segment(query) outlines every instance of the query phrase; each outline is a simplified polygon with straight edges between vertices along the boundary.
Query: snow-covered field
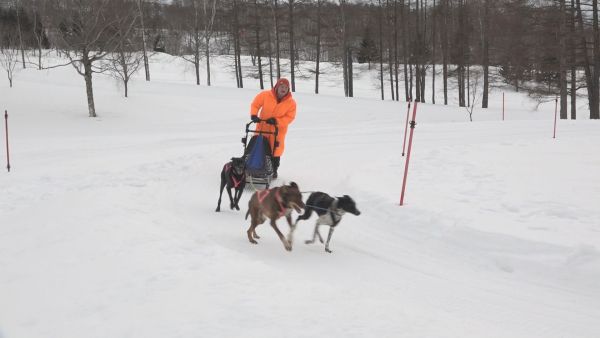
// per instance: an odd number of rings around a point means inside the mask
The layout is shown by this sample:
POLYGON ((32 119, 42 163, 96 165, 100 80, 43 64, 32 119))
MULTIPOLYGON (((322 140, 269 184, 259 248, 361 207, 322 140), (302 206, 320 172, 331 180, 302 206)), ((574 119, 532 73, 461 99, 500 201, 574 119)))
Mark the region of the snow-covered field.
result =
MULTIPOLYGON (((464 107, 419 104, 404 207, 398 205, 404 167, 402 151, 406 103, 378 100, 377 73, 361 72, 355 84, 355 98, 343 98, 340 77, 333 72, 325 73, 320 95, 313 95, 313 82, 306 78, 297 84, 298 116, 289 131, 278 183, 296 181, 302 190, 353 196, 362 215, 346 215, 333 237, 329 255, 320 244, 306 245, 302 242, 310 237, 314 218, 299 225, 293 252, 286 252, 271 227, 259 226, 259 246, 248 243, 244 215, 250 192, 242 196, 242 211, 215 212, 221 167, 230 157, 242 154, 240 139, 251 101, 258 88, 257 80, 245 79, 246 89, 236 89, 225 58, 215 58, 212 87, 194 85, 194 77, 180 60, 157 54, 152 61, 152 83, 137 77, 126 100, 112 79, 97 75, 94 81, 98 119, 88 118, 83 80, 71 67, 42 71, 30 69, 16 73, 14 88, 0 80, 0 110, 8 109, 12 171, 0 173, 0 338, 243 337, 553 337, 594 338, 600 336, 600 123, 586 119, 558 122, 557 139, 552 138, 554 103, 542 104, 536 112, 527 96, 506 90, 506 121, 501 121, 502 90, 493 91, 489 110, 476 109, 472 124, 464 107)), ((280 229, 288 231, 284 221, 280 220, 280 229)))

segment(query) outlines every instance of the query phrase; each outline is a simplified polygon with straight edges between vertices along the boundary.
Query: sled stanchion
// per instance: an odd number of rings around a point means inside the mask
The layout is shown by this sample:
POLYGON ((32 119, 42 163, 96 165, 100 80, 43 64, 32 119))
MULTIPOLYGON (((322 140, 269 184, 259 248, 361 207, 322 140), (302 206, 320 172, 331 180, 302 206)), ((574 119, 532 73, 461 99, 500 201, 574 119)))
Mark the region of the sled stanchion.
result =
POLYGON ((5 116, 4 114, 5 120, 5 135, 6 147, 7 165, 7 169, 9 173, 10 171, 10 164, 9 147, 8 128, 8 117, 7 110, 5 110, 5 116))
POLYGON ((556 136, 556 128, 557 122, 558 102, 558 98, 555 98, 555 111, 554 126, 554 130, 553 137, 555 140, 556 136))
POLYGON ((406 155, 405 154, 406 139, 408 127, 409 117, 411 104, 412 98, 410 98, 408 104, 408 106, 406 116, 405 130, 404 137, 403 145, 402 156, 406 155))
POLYGON ((404 176, 403 180, 402 187, 400 202, 400 206, 402 206, 404 201, 404 197, 408 170, 411 152, 414 129, 416 125, 416 117, 417 105, 418 101, 415 101, 414 104, 412 119, 410 122, 410 131, 408 148, 405 165, 404 176))

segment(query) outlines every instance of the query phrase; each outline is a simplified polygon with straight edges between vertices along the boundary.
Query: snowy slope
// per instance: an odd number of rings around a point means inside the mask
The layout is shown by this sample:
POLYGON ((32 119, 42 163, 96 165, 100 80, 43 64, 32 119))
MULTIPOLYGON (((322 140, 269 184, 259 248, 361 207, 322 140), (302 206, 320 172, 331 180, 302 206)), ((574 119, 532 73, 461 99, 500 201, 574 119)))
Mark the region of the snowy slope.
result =
POLYGON ((241 154, 240 139, 258 83, 245 78, 247 89, 235 89, 224 58, 215 58, 214 87, 197 86, 182 62, 160 54, 152 58, 152 83, 136 79, 126 100, 113 80, 100 76, 94 79, 98 118, 88 119, 82 78, 69 68, 18 72, 13 90, 0 81, 0 108, 9 110, 12 172, 0 174, 0 338, 160 337, 597 337, 600 330, 600 212, 598 208, 600 123, 587 120, 559 121, 557 139, 552 139, 554 103, 542 104, 539 109, 522 94, 507 92, 507 121, 501 121, 501 91, 493 92, 490 110, 476 110, 473 124, 462 107, 420 104, 404 207, 398 205, 404 165, 402 150, 406 103, 378 100, 377 73, 361 72, 355 87, 356 99, 343 98, 336 72, 326 73, 321 96, 313 95, 309 78, 298 83, 298 115, 289 132, 279 182, 297 181, 302 191, 322 190, 333 195, 351 194, 363 214, 345 216, 331 243, 332 254, 325 253, 322 245, 304 245, 303 240, 310 237, 314 220, 300 223, 293 252, 286 252, 271 228, 261 225, 259 246, 247 242, 244 215, 249 193, 243 195, 242 210, 215 213, 220 169, 229 157, 241 154))

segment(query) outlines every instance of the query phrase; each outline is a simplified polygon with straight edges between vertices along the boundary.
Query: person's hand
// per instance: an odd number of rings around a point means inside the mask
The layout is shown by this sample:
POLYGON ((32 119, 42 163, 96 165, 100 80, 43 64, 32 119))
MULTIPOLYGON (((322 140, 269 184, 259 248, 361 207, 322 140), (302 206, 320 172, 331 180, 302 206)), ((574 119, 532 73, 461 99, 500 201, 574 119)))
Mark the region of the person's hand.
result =
POLYGON ((252 115, 251 118, 252 122, 260 122, 260 118, 256 115, 252 115))
POLYGON ((270 118, 266 120, 267 123, 271 125, 276 125, 277 123, 276 119, 274 118, 270 118))

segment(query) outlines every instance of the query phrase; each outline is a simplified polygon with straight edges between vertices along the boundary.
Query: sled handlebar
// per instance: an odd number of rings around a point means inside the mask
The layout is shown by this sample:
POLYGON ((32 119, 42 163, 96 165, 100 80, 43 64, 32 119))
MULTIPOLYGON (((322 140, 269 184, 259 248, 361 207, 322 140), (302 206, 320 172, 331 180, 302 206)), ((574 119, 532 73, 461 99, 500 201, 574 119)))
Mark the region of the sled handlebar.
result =
POLYGON ((251 130, 250 127, 253 123, 257 123, 265 121, 267 120, 260 120, 258 121, 251 121, 246 124, 246 133, 266 134, 272 134, 276 136, 278 135, 278 129, 279 129, 277 125, 272 125, 275 129, 276 130, 272 132, 270 131, 261 131, 254 129, 256 130, 251 130))

